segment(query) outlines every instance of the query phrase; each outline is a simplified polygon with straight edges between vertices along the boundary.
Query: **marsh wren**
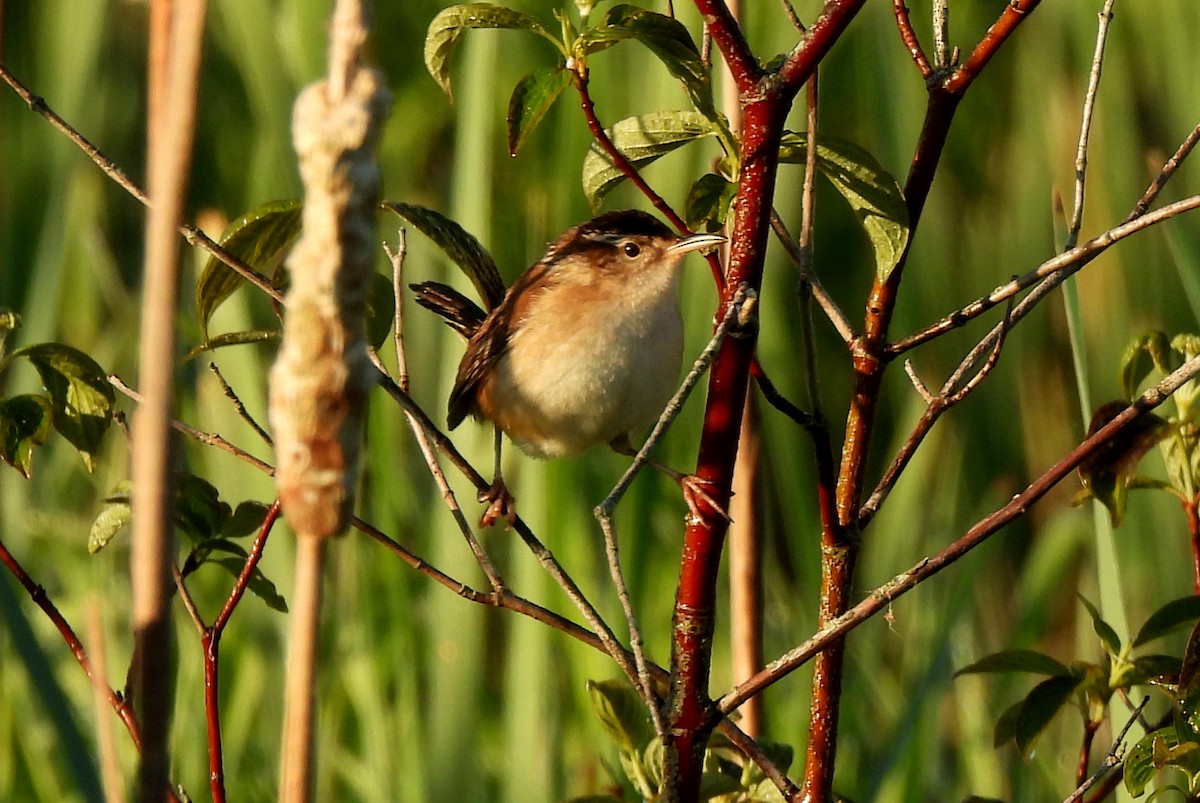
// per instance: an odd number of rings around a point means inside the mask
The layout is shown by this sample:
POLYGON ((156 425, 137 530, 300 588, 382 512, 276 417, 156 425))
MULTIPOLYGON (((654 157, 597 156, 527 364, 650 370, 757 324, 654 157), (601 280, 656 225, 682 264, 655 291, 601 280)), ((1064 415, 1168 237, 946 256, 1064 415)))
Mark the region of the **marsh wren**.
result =
MULTIPOLYGON (((633 454, 631 443, 659 416, 677 385, 682 362, 683 328, 678 304, 679 264, 686 254, 725 242, 725 237, 713 234, 678 236, 652 215, 632 209, 607 213, 567 230, 510 288, 490 314, 450 287, 432 282, 412 286, 421 305, 437 313, 469 340, 449 398, 448 428, 453 429, 468 415, 492 421, 497 426, 496 483, 483 501, 492 502, 481 523, 493 523, 500 514, 512 519, 511 498, 504 489, 499 468, 499 433, 501 429, 523 452, 538 458, 566 457, 604 443, 625 454, 633 454)), ((677 480, 684 475, 666 469, 677 480)))

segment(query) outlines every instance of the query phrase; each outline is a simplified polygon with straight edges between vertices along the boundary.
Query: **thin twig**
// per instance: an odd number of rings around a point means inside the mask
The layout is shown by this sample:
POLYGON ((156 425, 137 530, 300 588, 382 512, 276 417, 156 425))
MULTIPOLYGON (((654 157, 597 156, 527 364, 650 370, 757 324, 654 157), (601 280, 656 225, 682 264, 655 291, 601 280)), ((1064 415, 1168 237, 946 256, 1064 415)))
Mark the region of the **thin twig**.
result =
MULTIPOLYGON (((495 593, 504 589, 504 581, 468 522, 437 460, 428 430, 414 413, 405 408, 404 413, 415 436, 428 468, 463 537, 495 593)), ((403 290, 403 267, 406 254, 406 240, 402 228, 398 247, 394 252, 385 245, 385 250, 393 268, 393 284, 396 289, 394 340, 397 363, 400 368, 397 387, 407 395, 408 379, 403 334, 402 294, 403 290)), ((381 376, 391 378, 378 355, 372 348, 368 354, 381 376)))
MULTIPOLYGON (((218 448, 251 465, 270 476, 274 476, 274 467, 233 444, 219 434, 201 431, 177 420, 172 420, 171 425, 175 430, 204 444, 218 448)), ((128 397, 139 405, 143 403, 143 398, 141 394, 129 386, 116 374, 107 376, 109 383, 120 392, 128 397)))
MULTIPOLYGON (((572 80, 581 101, 581 107, 590 132, 602 151, 613 164, 670 222, 680 233, 691 233, 685 222, 674 210, 645 180, 628 159, 616 146, 596 114, 594 103, 589 91, 589 79, 586 67, 576 64, 572 70, 572 80)), ((724 289, 724 276, 719 259, 714 252, 704 256, 708 262, 718 290, 724 289)))
POLYGON ((795 29, 801 34, 806 33, 806 28, 794 8, 790 0, 780 0, 781 5, 790 22, 795 29))
POLYGON ((658 735, 663 738, 665 733, 658 701, 648 673, 642 637, 630 599, 620 564, 618 541, 612 518, 613 511, 669 426, 682 409, 683 404, 707 369, 725 336, 729 323, 742 308, 746 297, 744 292, 739 289, 739 295, 716 328, 713 336, 660 416, 643 446, 638 451, 631 464, 611 491, 594 511, 594 515, 601 526, 610 573, 618 594, 630 633, 630 640, 637 670, 638 687, 649 710, 658 735))
POLYGON ((34 581, 21 564, 0 539, 0 560, 21 585, 59 632, 75 659, 91 682, 105 684, 105 699, 121 720, 130 736, 135 748, 141 750, 141 735, 131 704, 116 691, 108 686, 91 661, 82 643, 70 625, 47 594, 45 588, 34 581))
POLYGON ((834 300, 825 289, 818 276, 810 270, 806 273, 806 259, 803 255, 803 250, 790 233, 780 215, 773 209, 771 213, 771 227, 793 263, 799 269, 801 280, 809 285, 813 294, 841 339, 848 344, 856 337, 852 324, 834 300))
POLYGON ((625 494, 636 475, 647 462, 651 451, 655 448, 669 426, 682 410, 683 404, 707 369, 721 344, 732 321, 749 311, 753 315, 757 310, 749 310, 756 296, 743 287, 735 293, 734 300, 717 326, 713 336, 697 358, 689 372, 655 424, 646 440, 621 478, 595 510, 594 515, 599 519, 611 517, 616 505, 625 494))
MULTIPOLYGON (((987 295, 953 312, 926 328, 887 345, 885 351, 887 357, 892 358, 965 324, 1014 295, 1052 276, 1055 287, 1065 277, 1078 271, 1120 240, 1200 206, 1200 195, 1194 195, 1116 226, 1081 245, 1057 255, 1026 274, 997 287, 987 295)), ((1033 293, 1014 308, 1013 321, 1019 320, 1027 310, 1025 303, 1033 293)))
POLYGON ((208 366, 210 370, 217 378, 222 387, 224 395, 230 400, 239 416, 268 446, 273 446, 273 440, 269 434, 248 412, 244 404, 223 376, 215 362, 210 362, 208 366))
POLYGON ((1200 124, 1198 124, 1183 141, 1172 156, 1165 162, 1157 176, 1127 216, 1123 222, 1128 222, 1144 215, 1159 193, 1182 163, 1200 141, 1200 124))
POLYGON ((207 628, 202 619, 192 596, 186 586, 185 579, 177 566, 172 565, 172 575, 176 589, 185 608, 199 635, 203 637, 207 628))
POLYGON ((942 71, 948 69, 951 65, 951 47, 949 43, 949 15, 948 0, 933 0, 932 7, 932 23, 934 43, 934 67, 936 71, 942 71))
POLYGON ((902 40, 906 48, 923 78, 929 79, 932 74, 933 70, 923 49, 911 21, 910 12, 905 0, 893 0, 893 11, 902 40))
MULTIPOLYGON (((8 70, 4 64, 0 62, 0 76, 34 112, 40 115, 84 152, 101 170, 146 208, 151 205, 148 194, 105 154, 50 108, 44 99, 34 94, 8 70)), ((197 228, 185 223, 180 225, 178 231, 191 246, 200 248, 212 255, 276 301, 281 303, 284 295, 271 282, 240 259, 231 254, 197 228)))
POLYGON ((222 608, 212 626, 204 629, 201 641, 204 654, 205 698, 208 738, 210 792, 214 803, 224 803, 226 797, 219 701, 220 660, 220 641, 233 612, 243 598, 260 561, 268 538, 281 513, 280 501, 276 499, 267 510, 241 570, 222 608))
POLYGON ((863 529, 877 512, 924 440, 942 414, 962 401, 979 386, 995 367, 998 362, 1007 334, 1013 323, 1013 299, 1009 298, 1003 321, 992 332, 967 353, 936 395, 931 393, 917 374, 910 360, 905 360, 904 367, 915 387, 927 404, 927 408, 867 500, 860 508, 858 514, 858 527, 863 529), (983 357, 986 350, 988 356, 982 367, 967 381, 962 380, 983 357))
POLYGON ((848 610, 806 641, 779 657, 754 678, 738 686, 719 699, 718 708, 721 713, 730 713, 750 696, 761 692, 805 663, 832 643, 842 639, 851 631, 919 584, 949 566, 1028 511, 1030 507, 1076 469, 1078 465, 1114 438, 1133 421, 1162 404, 1182 385, 1200 373, 1200 356, 1189 360, 1135 400, 1122 412, 1090 436, 1007 503, 969 528, 964 535, 935 555, 922 559, 911 568, 870 592, 863 601, 848 610))
POLYGON ((1074 204, 1073 212, 1063 250, 1071 250, 1077 243, 1082 226, 1088 159, 1088 149, 1092 122, 1101 75, 1109 25, 1113 16, 1112 11, 1114 0, 1106 0, 1100 14, 1095 48, 1089 75, 1089 81, 1084 100, 1075 163, 1074 204))
POLYGON ((403 268, 407 253, 407 232, 402 226, 397 233, 397 244, 394 250, 384 243, 384 250, 393 269, 394 323, 394 343, 397 360, 397 380, 401 389, 408 393, 409 387, 409 378, 406 353, 404 346, 403 319, 403 301, 404 293, 403 268))
POLYGON ((1063 803, 1078 803, 1087 791, 1115 767, 1120 764, 1124 754, 1123 741, 1134 723, 1138 721, 1150 698, 1146 695, 1127 720, 1121 731, 1114 739, 1111 747, 1100 767, 1090 776, 1081 783, 1069 796, 1064 799, 1063 803))

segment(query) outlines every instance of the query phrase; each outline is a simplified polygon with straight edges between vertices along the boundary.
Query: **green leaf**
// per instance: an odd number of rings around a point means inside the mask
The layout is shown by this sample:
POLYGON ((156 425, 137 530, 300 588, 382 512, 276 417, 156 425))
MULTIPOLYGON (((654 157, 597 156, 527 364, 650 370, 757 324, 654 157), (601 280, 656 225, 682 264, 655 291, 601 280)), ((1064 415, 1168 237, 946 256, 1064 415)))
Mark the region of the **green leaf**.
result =
POLYGON ((507 144, 510 155, 515 156, 530 134, 571 81, 571 73, 561 67, 537 69, 523 77, 516 85, 510 98, 506 118, 507 144))
POLYGON ((1166 334, 1160 331, 1152 331, 1143 335, 1128 345, 1121 359, 1120 374, 1121 384, 1126 399, 1133 399, 1138 393, 1138 389, 1143 380, 1156 368, 1164 374, 1169 373, 1170 347, 1166 334))
POLYGON ((611 8, 599 25, 584 32, 577 43, 585 53, 593 52, 623 39, 634 39, 648 48, 666 67, 671 74, 682 82, 693 104, 710 120, 716 119, 710 76, 699 51, 686 27, 674 18, 628 4, 619 4, 611 8))
POLYGON ((653 726, 640 695, 624 681, 614 679, 605 681, 587 681, 587 687, 594 710, 607 734, 620 750, 638 755, 654 736, 653 726))
POLYGON ((258 329, 239 332, 227 333, 208 339, 191 350, 184 357, 184 362, 189 361, 207 352, 232 346, 244 345, 268 342, 277 342, 281 340, 282 334, 281 330, 275 329, 258 329))
MULTIPOLYGON (((1079 465, 1078 472, 1082 483, 1100 503, 1108 509, 1114 527, 1118 526, 1123 518, 1128 489, 1133 479, 1137 465, 1146 453, 1171 432, 1167 422, 1152 413, 1146 413, 1124 426, 1114 437, 1104 443, 1079 465)), ((1095 434, 1127 408, 1128 403, 1124 401, 1113 401, 1101 405, 1094 413, 1088 428, 1088 437, 1095 434)))
POLYGON ((1161 654, 1152 654, 1137 657, 1133 663, 1138 676, 1132 680, 1130 685, 1136 685, 1151 684, 1163 686, 1173 686, 1178 684, 1181 663, 1181 659, 1177 656, 1161 654))
POLYGON ((238 505, 221 530, 221 535, 228 538, 238 538, 256 534, 261 527, 269 510, 268 506, 256 501, 244 501, 238 505))
POLYGON ((1146 620, 1135 637, 1131 646, 1136 647, 1175 631, 1200 619, 1200 596, 1187 596, 1170 601, 1152 613, 1146 620))
POLYGON ((112 420, 115 393, 108 381, 102 368, 86 354, 72 347, 57 343, 44 343, 22 348, 12 353, 12 357, 26 357, 36 369, 49 396, 54 427, 80 454, 89 473, 94 469, 94 455, 112 420))
MULTIPOLYGON (((1184 383, 1172 396, 1182 420, 1190 420, 1192 409, 1200 393, 1200 384, 1194 378, 1184 383)), ((1184 360, 1189 360, 1200 353, 1200 336, 1185 333, 1177 335, 1171 340, 1171 348, 1183 355, 1184 360)), ((1174 362, 1167 365, 1173 366, 1174 362)))
MULTIPOLYGON (((271 275, 300 233, 302 206, 300 200, 283 200, 266 203, 252 210, 231 223, 222 234, 220 244, 224 250, 232 254, 262 275, 271 275)), ((216 309, 245 282, 244 278, 215 257, 210 257, 202 270, 195 292, 196 313, 202 330, 206 336, 209 322, 216 309)))
POLYGON ((1127 754, 1124 763, 1124 782, 1127 792, 1134 797, 1139 797, 1143 794, 1159 768, 1155 760, 1155 753, 1163 751, 1162 745, 1173 746, 1179 744, 1172 725, 1145 735, 1127 754))
POLYGON ((1014 737, 1018 749, 1023 756, 1029 756, 1038 737, 1072 695, 1080 682, 1079 677, 1050 677, 1035 686, 1023 701, 1017 719, 1014 737))
MULTIPOLYGON (((656 112, 624 119, 615 124, 607 131, 618 151, 624 155, 634 167, 641 167, 690 142, 717 135, 717 129, 705 116, 697 112, 676 111, 672 112, 656 112)), ((582 176, 583 190, 593 211, 597 211, 604 197, 625 178, 598 142, 593 141, 583 161, 582 176)))
POLYGON ((1072 675, 1070 668, 1048 655, 1031 650, 1018 649, 993 653, 955 672, 955 677, 967 674, 1005 672, 1026 672, 1061 677, 1068 677, 1072 675))
MULTIPOLYGON (((661 740, 656 736, 650 740, 641 755, 639 763, 636 769, 643 774, 639 776, 629 775, 639 793, 646 799, 654 799, 662 788, 665 762, 665 749, 661 740)), ((623 759, 622 762, 628 773, 631 768, 623 759)))
POLYGON ((185 473, 177 476, 176 482, 174 518, 176 525, 196 544, 213 538, 221 532, 232 515, 232 508, 220 499, 218 490, 210 483, 200 477, 185 473))
POLYGON ((385 343, 391 330, 395 312, 395 293, 392 279, 384 274, 374 273, 367 306, 366 333, 367 339, 373 348, 378 349, 385 343))
POLYGON ((704 175, 693 184, 685 201, 684 218, 688 227, 694 231, 704 230, 710 233, 723 228, 731 204, 736 194, 736 184, 718 175, 710 173, 704 175))
MULTIPOLYGON (((263 574, 259 568, 255 567, 247 583, 248 590, 261 599, 272 609, 282 613, 287 613, 288 609, 284 597, 278 593, 276 586, 263 574)), ((218 557, 209 559, 204 562, 214 564, 223 568, 236 578, 239 577, 245 565, 245 560, 237 557, 218 557)))
POLYGON ((131 495, 131 483, 125 481, 118 484, 104 501, 104 505, 94 521, 90 530, 87 542, 88 553, 94 554, 104 548, 120 530, 130 523, 132 516, 131 495))
POLYGON ((435 16, 427 31, 424 47, 424 57, 427 71, 448 97, 452 99, 449 61, 460 36, 468 29, 500 29, 523 30, 538 34, 552 42, 561 49, 561 45, 539 20, 527 14, 501 6, 488 3, 467 3, 448 7, 435 16))
POLYGON ((477 239, 465 230, 456 222, 438 212, 428 208, 399 202, 385 201, 382 206, 413 225, 437 245, 454 263, 460 267, 476 288, 489 311, 499 304, 505 293, 504 282, 493 258, 477 239))
POLYGON ((4 345, 7 336, 9 332, 13 331, 21 326, 21 317, 7 308, 0 308, 0 360, 3 360, 5 352, 4 345))
POLYGON ((1173 712, 1173 720, 1178 736, 1182 742, 1200 742, 1200 689, 1194 686, 1183 691, 1175 701, 1173 712))
POLYGON ((1186 646, 1179 673, 1179 688, 1189 690, 1200 684, 1200 633, 1200 622, 1193 627, 1186 646))
MULTIPOLYGON (((817 147, 817 168, 847 201, 858 218, 874 249, 877 278, 885 282, 903 255, 908 243, 910 232, 907 207, 900 184, 878 162, 870 153, 848 141, 832 137, 821 137, 817 147)), ((780 162, 804 164, 807 145, 807 135, 786 131, 781 142, 780 162)))
POLYGON ((0 400, 0 458, 17 470, 27 479, 31 476, 33 449, 45 442, 51 430, 52 410, 50 400, 41 395, 28 394, 0 400))
POLYGON ((1097 608, 1088 600, 1080 594, 1076 594, 1087 610, 1092 620, 1094 630, 1111 656, 1116 657, 1120 655, 1122 647, 1119 636, 1109 623, 1102 618, 1097 608))
POLYGON ((1024 701, 1020 700, 1006 708, 997 720, 993 735, 993 746, 997 748, 1015 739, 1019 715, 1024 701))
POLYGON ((1200 336, 1188 333, 1181 333, 1172 338, 1171 345, 1172 349, 1182 354, 1185 361, 1191 359, 1200 354, 1200 336))
POLYGON ((1172 724, 1147 734, 1127 753, 1125 761, 1125 787, 1129 794, 1135 797, 1142 795, 1159 769, 1174 767, 1188 774, 1189 782, 1200 772, 1200 744, 1181 738, 1172 724))

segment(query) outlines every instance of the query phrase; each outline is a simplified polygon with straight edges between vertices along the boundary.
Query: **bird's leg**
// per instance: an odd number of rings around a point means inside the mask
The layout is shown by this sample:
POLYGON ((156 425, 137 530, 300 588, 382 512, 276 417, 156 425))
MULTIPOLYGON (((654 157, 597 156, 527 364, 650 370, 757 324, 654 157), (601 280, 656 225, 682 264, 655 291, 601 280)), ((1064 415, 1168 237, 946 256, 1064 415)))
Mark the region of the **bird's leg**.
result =
MULTIPOLYGON (((696 475, 681 472, 647 456, 644 462, 674 480, 680 487, 692 518, 696 520, 700 520, 700 501, 726 519, 730 521, 730 516, 724 508, 713 499, 708 490, 712 483, 696 475)), ((610 442, 610 447, 619 454, 636 458, 639 452, 631 444, 625 434, 610 442)))
POLYGON ((480 527, 488 527, 494 524, 502 517, 511 525, 515 524, 517 518, 515 500, 507 488, 502 476, 501 465, 502 433, 499 427, 494 427, 494 479, 492 485, 486 490, 479 493, 479 501, 488 503, 488 507, 480 518, 480 527))

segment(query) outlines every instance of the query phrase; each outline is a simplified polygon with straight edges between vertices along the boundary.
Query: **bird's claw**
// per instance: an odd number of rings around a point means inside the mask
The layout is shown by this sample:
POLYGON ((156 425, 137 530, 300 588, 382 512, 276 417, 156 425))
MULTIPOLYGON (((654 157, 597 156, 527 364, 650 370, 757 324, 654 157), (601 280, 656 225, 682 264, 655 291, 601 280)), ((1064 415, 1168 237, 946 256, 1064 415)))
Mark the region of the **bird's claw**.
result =
POLYGON ((479 493, 478 501, 489 504, 479 520, 480 527, 485 528, 494 525, 500 518, 504 518, 510 526, 515 525, 517 518, 515 500, 503 480, 497 479, 489 488, 479 493))
POLYGON ((689 511, 689 523, 698 523, 703 520, 701 502, 711 511, 715 513, 728 522, 732 521, 729 514, 714 498, 709 492, 709 488, 715 490, 717 484, 692 473, 691 475, 681 475, 677 478, 689 511))

